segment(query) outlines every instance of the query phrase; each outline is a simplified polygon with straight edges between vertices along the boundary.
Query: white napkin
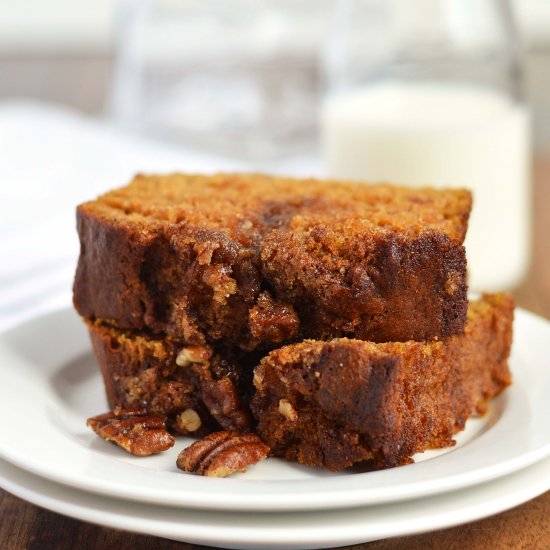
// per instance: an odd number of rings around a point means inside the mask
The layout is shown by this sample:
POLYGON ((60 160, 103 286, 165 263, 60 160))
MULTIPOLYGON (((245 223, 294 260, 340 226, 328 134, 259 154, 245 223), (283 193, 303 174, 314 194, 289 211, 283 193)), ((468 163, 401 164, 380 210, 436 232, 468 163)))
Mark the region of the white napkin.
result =
POLYGON ((315 157, 259 166, 193 152, 183 148, 137 137, 103 122, 88 118, 70 110, 45 104, 25 102, 0 102, 0 251, 0 331, 46 311, 70 305, 72 279, 78 255, 78 241, 75 229, 74 212, 78 203, 95 198, 99 194, 128 182, 136 172, 171 172, 176 171, 209 173, 219 171, 257 170, 298 175, 319 175, 319 164, 315 157))

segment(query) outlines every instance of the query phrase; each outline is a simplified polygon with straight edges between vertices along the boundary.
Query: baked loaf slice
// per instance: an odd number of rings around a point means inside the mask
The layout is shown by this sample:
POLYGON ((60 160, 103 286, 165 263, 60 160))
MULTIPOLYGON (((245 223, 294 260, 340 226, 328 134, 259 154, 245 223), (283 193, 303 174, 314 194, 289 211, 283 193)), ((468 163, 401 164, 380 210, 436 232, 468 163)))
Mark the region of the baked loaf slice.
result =
POLYGON ((260 359, 256 353, 238 353, 198 346, 188 346, 169 338, 161 339, 117 329, 97 321, 88 323, 93 346, 103 375, 110 407, 145 407, 150 413, 166 416, 171 430, 182 434, 203 435, 222 429, 249 432, 255 428, 248 410, 251 396, 258 432, 278 456, 308 464, 337 470, 365 460, 380 468, 406 463, 414 453, 430 448, 451 445, 453 434, 462 429, 471 412, 484 413, 487 401, 511 383, 507 362, 511 343, 513 304, 509 295, 487 295, 470 305, 465 333, 442 341, 375 344, 356 340, 337 339, 330 342, 310 341, 284 347, 272 352, 255 369, 254 381, 256 389, 252 386, 253 369, 260 359))
POLYGON ((330 342, 310 341, 284 347, 272 352, 262 360, 254 375, 256 393, 252 403, 252 409, 258 421, 257 432, 276 455, 311 466, 323 466, 331 470, 339 470, 362 461, 371 461, 376 468, 390 467, 410 462, 412 455, 425 449, 453 445, 452 435, 463 428, 471 412, 484 413, 488 400, 503 390, 511 381, 507 362, 512 336, 513 303, 509 295, 487 295, 470 305, 465 333, 442 341, 425 343, 415 342, 376 344, 357 340, 337 339, 330 342))
POLYGON ((260 175, 172 176, 138 176, 127 186, 79 206, 77 214, 81 251, 74 286, 74 303, 79 313, 89 320, 100 320, 116 327, 176 339, 191 345, 220 345, 230 348, 266 350, 305 338, 326 339, 343 336, 375 341, 427 340, 462 333, 467 309, 465 252, 463 246, 472 199, 469 191, 401 188, 387 185, 363 185, 330 181, 280 179, 260 175))
POLYGON ((252 370, 260 358, 255 354, 226 351, 221 353, 205 346, 188 346, 168 338, 158 339, 142 334, 123 331, 98 321, 87 321, 88 328, 93 348, 103 376, 109 408, 146 408, 149 413, 166 417, 171 430, 182 434, 203 435, 221 429, 245 432, 252 430, 252 420, 249 409, 249 405, 252 388, 252 370))

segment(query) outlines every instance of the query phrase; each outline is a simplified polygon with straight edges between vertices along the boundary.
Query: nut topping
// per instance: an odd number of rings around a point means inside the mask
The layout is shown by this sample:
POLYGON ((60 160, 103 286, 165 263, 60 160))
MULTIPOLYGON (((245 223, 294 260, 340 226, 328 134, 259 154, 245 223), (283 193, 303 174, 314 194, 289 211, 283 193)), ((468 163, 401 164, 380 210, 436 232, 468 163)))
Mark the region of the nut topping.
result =
MULTIPOLYGON (((213 352, 212 348, 202 345, 194 345, 182 348, 178 354, 175 361, 178 366, 191 369, 198 375, 199 381, 200 396, 209 413, 218 423, 222 429, 238 431, 244 433, 251 430, 251 417, 249 412, 242 404, 231 373, 224 372, 225 363, 214 357, 211 363, 213 352)), ((202 422, 196 411, 188 409, 176 417, 176 427, 184 433, 194 432, 200 428, 202 422)))
POLYGON ((187 472, 193 472, 199 475, 211 477, 225 477, 237 472, 244 472, 249 466, 253 465, 266 458, 270 448, 255 434, 241 434, 234 432, 216 432, 208 435, 180 452, 177 461, 177 467, 187 472))
POLYGON ((238 431, 243 433, 251 430, 251 420, 250 415, 246 409, 242 406, 235 384, 227 376, 219 380, 214 380, 209 377, 203 376, 201 383, 201 396, 205 405, 212 416, 225 430, 238 431))
POLYGON ((298 415, 293 405, 286 399, 280 399, 279 402, 278 409, 281 414, 290 421, 294 422, 298 419, 298 415))
POLYGON ((178 366, 185 367, 195 364, 206 364, 209 360, 212 354, 212 350, 206 346, 195 345, 197 346, 188 346, 181 349, 177 356, 175 361, 178 366))
POLYGON ((263 375, 259 369, 256 369, 254 372, 253 379, 253 383, 255 388, 258 389, 263 389, 264 376, 263 375))
POLYGON ((167 450, 174 445, 174 438, 166 431, 165 420, 161 417, 148 414, 146 409, 136 408, 130 408, 124 409, 117 406, 114 411, 89 418, 86 423, 101 437, 116 444, 132 454, 138 456, 146 456, 167 450))
POLYGON ((194 432, 198 430, 202 424, 201 419, 197 412, 193 409, 187 408, 177 416, 176 421, 177 427, 183 432, 194 432))

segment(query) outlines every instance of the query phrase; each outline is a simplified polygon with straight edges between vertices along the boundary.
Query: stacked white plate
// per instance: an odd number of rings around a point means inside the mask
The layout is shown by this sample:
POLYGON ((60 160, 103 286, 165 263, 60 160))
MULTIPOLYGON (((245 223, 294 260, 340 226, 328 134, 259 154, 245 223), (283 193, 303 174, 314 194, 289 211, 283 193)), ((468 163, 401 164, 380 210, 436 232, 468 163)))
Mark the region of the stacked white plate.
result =
POLYGON ((181 473, 175 466, 176 454, 191 441, 179 437, 174 448, 154 457, 136 458, 97 437, 85 425, 86 418, 107 410, 102 383, 83 324, 71 310, 63 310, 26 323, 0 336, 0 485, 9 492, 36 504, 69 516, 107 526, 189 542, 232 548, 318 548, 344 545, 438 529, 478 519, 518 505, 550 489, 550 323, 524 311, 517 311, 511 365, 515 383, 493 402, 487 416, 470 419, 453 448, 416 455, 416 464, 370 473, 347 472, 334 474, 270 458, 247 472, 225 479, 209 479, 181 473))

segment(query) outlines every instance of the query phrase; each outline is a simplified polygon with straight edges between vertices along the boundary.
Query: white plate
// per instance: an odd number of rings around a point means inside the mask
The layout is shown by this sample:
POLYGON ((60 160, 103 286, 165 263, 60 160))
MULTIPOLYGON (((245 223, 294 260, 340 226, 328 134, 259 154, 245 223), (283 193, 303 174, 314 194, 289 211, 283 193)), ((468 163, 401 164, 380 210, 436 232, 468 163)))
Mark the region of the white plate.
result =
POLYGON ((469 486, 507 474, 533 463, 550 454, 550 398, 550 371, 547 367, 547 358, 550 353, 550 323, 525 312, 518 311, 515 327, 515 343, 511 362, 515 381, 512 387, 492 403, 490 413, 483 418, 471 420, 455 448, 417 455, 418 463, 380 472, 334 474, 273 459, 262 462, 245 474, 225 479, 209 479, 182 473, 174 466, 177 453, 189 441, 181 437, 172 450, 153 457, 136 458, 97 437, 85 424, 85 419, 106 409, 101 379, 91 353, 86 331, 77 316, 71 310, 64 310, 27 323, 0 336, 0 456, 23 469, 64 484, 102 494, 146 502, 210 509, 265 511, 270 510, 313 510, 382 503, 420 497, 469 486))
POLYGON ((322 548, 354 544, 390 537, 400 536, 440 529, 483 518, 516 506, 543 493, 550 488, 550 457, 517 472, 470 488, 407 502, 329 511, 254 514, 243 512, 219 512, 183 509, 131 502, 87 493, 45 480, 0 460, 0 486, 12 493, 35 504, 68 516, 106 526, 199 544, 245 549, 322 548))

